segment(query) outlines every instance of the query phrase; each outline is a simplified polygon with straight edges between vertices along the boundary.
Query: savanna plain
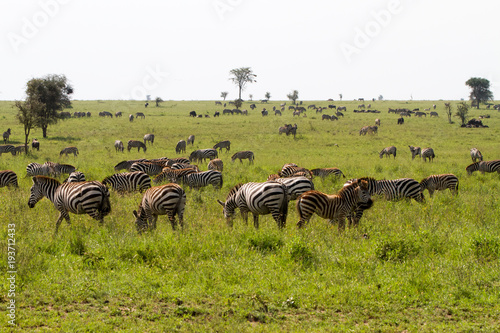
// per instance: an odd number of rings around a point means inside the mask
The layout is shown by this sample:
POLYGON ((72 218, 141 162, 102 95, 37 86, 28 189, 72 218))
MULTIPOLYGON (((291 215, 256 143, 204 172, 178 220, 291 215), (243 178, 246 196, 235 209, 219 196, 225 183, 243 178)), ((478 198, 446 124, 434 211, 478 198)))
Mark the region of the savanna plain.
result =
MULTIPOLYGON (((168 101, 145 108, 143 102, 123 101, 73 101, 73 108, 66 111, 92 112, 91 118, 70 118, 49 126, 47 139, 38 128, 29 137, 40 140, 40 150, 18 156, 0 155, 0 170, 14 170, 19 178, 19 189, 0 188, 2 287, 0 302, 5 310, 8 302, 7 248, 8 224, 15 224, 16 256, 16 327, 9 326, 6 310, 0 317, 1 331, 28 332, 60 331, 65 332, 339 332, 500 332, 500 174, 492 173, 467 175, 465 167, 471 163, 469 149, 477 147, 487 160, 500 159, 500 112, 483 107, 468 111, 471 118, 491 114, 482 122, 490 128, 461 128, 458 117, 449 124, 443 101, 375 101, 370 104, 381 114, 355 113, 358 101, 304 102, 303 106, 345 105, 348 109, 338 121, 325 121, 311 109, 306 116, 292 117, 292 110, 275 117, 271 109, 283 102, 271 101, 250 111, 248 101, 243 104, 249 115, 222 115, 222 108, 211 101, 168 101), (25 174, 28 163, 50 161, 71 164, 86 175, 87 180, 103 180, 118 162, 131 159, 187 156, 195 149, 210 148, 221 140, 231 140, 231 151, 218 154, 224 163, 222 190, 207 187, 197 191, 185 188, 187 199, 183 229, 173 230, 166 216, 159 217, 157 230, 137 234, 132 213, 142 198, 141 192, 122 196, 111 191, 112 211, 101 226, 87 215, 71 215, 71 226, 63 220, 58 233, 54 234, 58 212, 46 197, 31 209, 27 205, 32 179, 25 174), (280 231, 270 215, 260 217, 260 229, 245 225, 237 212, 232 229, 227 226, 217 199, 224 201, 229 190, 238 183, 265 181, 270 174, 279 172, 284 163, 295 163, 305 168, 338 167, 348 178, 313 178, 317 191, 335 194, 349 178, 368 176, 378 179, 414 178, 418 181, 432 174, 453 173, 459 178, 459 195, 453 196, 448 190, 435 193, 432 199, 425 191, 425 202, 389 201, 375 196, 373 208, 366 211, 358 226, 341 230, 315 215, 303 229, 295 227, 298 220, 294 201, 290 202, 286 227, 280 231), (404 125, 397 125, 397 115, 387 113, 389 108, 426 109, 436 103, 439 117, 406 118, 404 125), (157 136, 146 152, 115 152, 114 141, 141 140, 147 132, 157 136), (408 146, 433 147, 436 157, 432 163, 412 158, 408 146), (247 149, 255 153, 255 164, 231 162, 232 153, 247 149), (175 154, 176 142, 195 134, 195 143, 182 155, 175 154), (359 136, 360 127, 375 124, 376 117, 382 122, 376 135, 359 136), (297 123, 297 137, 278 134, 278 126, 297 123), (379 159, 379 151, 391 145, 397 146, 397 157, 379 159), (60 149, 76 145, 80 156, 59 156, 60 149), (98 118, 99 111, 124 112, 122 118, 98 118), (127 115, 143 111, 147 117, 129 122, 127 115), (189 118, 191 109, 210 118, 189 118), (266 118, 260 114, 263 107, 271 111, 266 118), (218 109, 222 116, 212 117, 218 109)), ((16 121, 14 102, 0 102, 0 131, 12 129, 11 144, 20 145, 24 142, 23 127, 16 121)), ((199 163, 200 170, 207 170, 207 163, 199 163)), ((455 113, 458 101, 451 101, 455 113)))

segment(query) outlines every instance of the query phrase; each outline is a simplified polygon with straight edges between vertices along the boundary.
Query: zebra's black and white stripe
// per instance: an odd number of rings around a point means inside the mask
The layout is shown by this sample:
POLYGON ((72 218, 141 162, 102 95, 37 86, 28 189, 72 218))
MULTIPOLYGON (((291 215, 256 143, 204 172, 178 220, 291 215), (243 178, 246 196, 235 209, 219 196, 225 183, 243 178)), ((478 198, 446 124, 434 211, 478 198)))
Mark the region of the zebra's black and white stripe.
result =
POLYGON ((194 145, 195 137, 194 135, 190 135, 187 140, 187 144, 191 144, 194 145))
POLYGON ((147 162, 135 162, 130 168, 130 172, 140 171, 150 176, 155 176, 161 173, 164 167, 165 166, 161 163, 147 162))
POLYGON ((449 189, 453 195, 458 194, 458 190, 459 182, 458 178, 453 174, 441 174, 437 175, 432 175, 424 179, 420 183, 422 192, 427 189, 431 198, 433 195, 434 191, 438 191, 442 190, 449 189))
POLYGON ((149 160, 145 159, 137 159, 135 160, 127 160, 119 162, 114 168, 115 171, 118 172, 122 170, 125 170, 130 171, 130 168, 134 163, 139 162, 145 162, 149 160))
POLYGON ((222 172, 223 170, 223 161, 220 159, 212 159, 214 160, 210 160, 207 167, 209 171, 210 170, 216 170, 222 172))
POLYGON ((16 155, 16 151, 15 146, 11 145, 4 145, 0 146, 0 156, 4 153, 10 153, 14 156, 16 155))
POLYGON ((494 172, 498 172, 500 175, 500 160, 492 160, 490 161, 485 161, 477 162, 473 163, 466 167, 466 170, 469 176, 470 175, 475 171, 479 171, 483 174, 486 172, 490 173, 494 172))
POLYGON ((421 190, 420 183, 413 179, 409 178, 403 178, 391 180, 375 180, 374 178, 366 177, 347 181, 344 187, 354 182, 363 180, 367 181, 370 195, 384 195, 387 200, 413 199, 419 202, 424 202, 424 197, 421 190))
POLYGON ((422 157, 421 153, 421 149, 420 147, 416 147, 409 145, 411 146, 408 146, 412 154, 412 160, 414 160, 416 156, 422 157))
POLYGON ((299 167, 294 164, 287 164, 282 167, 282 169, 278 174, 283 178, 299 176, 305 175, 308 178, 312 179, 313 175, 311 171, 305 168, 299 167))
POLYGON ((149 143, 154 144, 155 135, 153 134, 147 134, 145 135, 144 135, 143 139, 145 146, 146 144, 146 142, 151 142, 149 143))
POLYGON ((241 163, 243 159, 247 159, 249 160, 249 164, 253 164, 254 158, 254 153, 251 151, 241 151, 236 153, 231 157, 231 161, 233 162, 237 159, 239 159, 241 163))
MULTIPOLYGON (((327 219, 332 223, 337 221, 339 230, 343 229, 345 225, 345 219, 351 215, 361 204, 371 204, 371 199, 367 182, 363 180, 344 187, 336 194, 330 195, 317 191, 309 191, 304 193, 297 199, 296 206, 299 217, 297 225, 300 228, 309 221, 314 213, 323 218, 327 219)), ((354 223, 355 225, 360 221, 355 218, 354 223)))
POLYGON ((61 157, 64 153, 67 157, 68 154, 74 154, 75 158, 79 153, 78 148, 73 146, 69 147, 67 147, 61 150, 60 153, 60 155, 61 157))
POLYGON ((135 140, 129 140, 127 145, 127 149, 129 153, 132 148, 138 148, 138 153, 142 147, 144 153, 145 151, 146 153, 147 148, 145 144, 143 142, 135 140))
POLYGON ((108 189, 104 185, 97 181, 73 183, 61 183, 55 179, 43 176, 36 176, 32 178, 33 182, 30 192, 28 207, 33 208, 44 196, 54 203, 55 208, 61 213, 56 222, 56 234, 63 218, 70 224, 70 218, 69 213, 80 214, 87 214, 97 220, 99 220, 102 225, 104 217, 111 212, 111 208, 108 189))
POLYGON ((248 223, 248 213, 251 212, 254 218, 254 225, 257 229, 259 225, 259 215, 266 215, 270 213, 277 223, 279 228, 284 228, 286 224, 286 220, 288 212, 287 190, 284 184, 276 182, 271 182, 257 183, 251 182, 249 183, 236 185, 229 193, 225 202, 217 200, 223 207, 223 213, 227 221, 227 224, 232 227, 232 219, 238 207, 242 217, 246 224, 248 223))
POLYGON ((4 144, 5 142, 6 144, 9 140, 9 138, 11 134, 11 130, 9 127, 8 130, 3 133, 4 144))
POLYGON ((77 171, 70 173, 69 177, 65 180, 63 181, 64 183, 69 182, 82 182, 86 181, 85 175, 81 172, 80 171, 77 171))
POLYGON ((313 182, 309 179, 301 176, 302 177, 280 178, 276 178, 272 180, 281 183, 285 185, 287 189, 288 200, 295 200, 303 193, 312 190, 314 190, 314 186, 313 182))
POLYGON ((177 144, 175 150, 177 154, 180 154, 182 152, 186 152, 186 145, 187 145, 185 140, 180 140, 177 144))
POLYGON ((421 156, 423 159, 425 163, 426 161, 427 157, 431 163, 435 157, 435 156, 434 152, 432 148, 423 148, 421 152, 421 156))
POLYGON ((222 188, 223 180, 222 173, 218 171, 214 170, 210 170, 203 172, 196 172, 187 174, 177 179, 179 181, 187 185, 191 188, 196 189, 210 185, 211 185, 216 189, 222 188))
POLYGON ((229 150, 230 152, 230 146, 231 142, 228 140, 223 141, 219 142, 213 146, 213 149, 219 149, 219 152, 222 152, 222 149, 225 148, 227 153, 229 150))
POLYGON ((194 151, 190 154, 189 161, 189 162, 196 161, 200 162, 204 162, 206 159, 211 160, 218 157, 218 154, 216 149, 201 149, 199 150, 194 151))
POLYGON ((197 165, 182 163, 173 163, 170 168, 173 169, 192 169, 198 172, 200 171, 197 165))
POLYGON ((190 164, 190 160, 184 157, 177 157, 179 158, 168 159, 165 165, 166 166, 170 167, 174 165, 175 164, 179 163, 186 164, 190 164))
POLYGON ((178 184, 167 184, 160 186, 152 187, 146 190, 142 198, 138 211, 133 210, 133 214, 136 219, 135 224, 139 233, 148 229, 156 229, 156 223, 159 215, 167 215, 171 223, 173 229, 175 230, 177 223, 174 215, 178 215, 179 219, 179 225, 183 228, 183 217, 186 201, 186 195, 183 189, 178 184))
POLYGON ((70 174, 76 171, 76 167, 72 165, 66 164, 62 164, 50 162, 47 162, 45 163, 51 165, 54 169, 55 170, 55 174, 59 176, 61 174, 70 174))
POLYGON ((318 176, 322 178, 324 178, 328 176, 333 175, 338 177, 343 176, 341 177, 345 178, 345 176, 340 169, 336 168, 319 168, 315 169, 312 169, 311 172, 314 176, 318 176))
POLYGON ((476 148, 472 148, 470 151, 471 158, 473 162, 474 162, 478 161, 476 160, 483 161, 483 157, 481 152, 476 148))
POLYGON ((102 182, 104 185, 109 186, 114 190, 121 194, 126 193, 138 191, 142 192, 147 189, 151 188, 151 180, 147 174, 140 171, 135 171, 137 172, 132 172, 115 174, 105 178, 102 182))
POLYGON ((191 168, 179 169, 173 169, 169 167, 165 167, 159 175, 155 177, 153 181, 155 184, 167 181, 174 183, 177 182, 177 179, 181 178, 188 174, 194 173, 196 172, 195 170, 191 168))
POLYGON ((385 154, 388 158, 392 154, 395 159, 396 156, 397 148, 394 146, 384 148, 379 154, 380 159, 381 157, 382 159, 385 154))
POLYGON ((34 162, 28 165, 26 169, 28 177, 29 176, 52 176, 56 175, 56 172, 53 165, 47 163, 41 164, 34 162))
POLYGON ((17 187, 18 187, 18 181, 17 176, 15 172, 11 170, 2 170, 4 171, 0 171, 0 187, 10 186, 17 187))

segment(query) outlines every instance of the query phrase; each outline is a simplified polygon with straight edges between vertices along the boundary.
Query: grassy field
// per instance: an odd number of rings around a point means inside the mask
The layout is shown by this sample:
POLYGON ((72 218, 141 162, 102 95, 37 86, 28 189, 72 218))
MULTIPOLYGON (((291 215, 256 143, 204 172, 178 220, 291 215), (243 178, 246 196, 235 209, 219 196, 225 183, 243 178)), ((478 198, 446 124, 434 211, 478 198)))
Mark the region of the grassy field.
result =
MULTIPOLYGON (((11 327, 6 312, 0 316, 2 331, 37 332, 47 331, 78 332, 128 331, 133 332, 339 332, 354 331, 407 332, 500 332, 500 178, 498 174, 466 174, 465 167, 471 163, 469 149, 476 146, 488 160, 500 159, 500 113, 495 110, 470 110, 471 117, 490 114, 484 121, 490 128, 460 129, 458 117, 449 125, 444 109, 444 101, 377 101, 370 104, 381 114, 353 114, 358 102, 333 102, 349 109, 339 121, 324 121, 312 111, 299 118, 286 111, 283 116, 261 117, 260 110, 280 103, 259 104, 248 116, 212 116, 220 108, 211 101, 166 101, 157 108, 153 105, 145 109, 142 102, 104 101, 74 101, 72 111, 92 112, 92 118, 68 119, 48 128, 48 138, 43 139, 40 129, 30 135, 39 139, 41 148, 27 156, 0 155, 0 170, 11 169, 17 173, 20 187, 16 189, 0 188, 0 202, 2 267, 7 267, 8 224, 15 224, 16 306, 16 327, 11 327), (62 222, 58 235, 53 234, 58 213, 46 197, 31 210, 27 204, 32 179, 25 176, 28 163, 50 161, 73 164, 91 180, 101 180, 114 172, 113 166, 124 159, 175 157, 175 144, 191 134, 196 136, 193 147, 189 146, 185 156, 195 149, 210 148, 220 140, 231 140, 231 152, 219 154, 225 163, 223 188, 219 192, 209 187, 196 192, 186 188, 185 230, 173 231, 165 215, 159 218, 157 230, 140 235, 136 232, 132 212, 140 203, 141 193, 123 196, 111 193, 112 212, 101 227, 87 215, 72 215, 72 225, 62 222), (315 216, 305 228, 298 230, 295 203, 291 201, 286 229, 279 230, 270 215, 262 217, 259 229, 244 224, 238 214, 232 229, 228 228, 216 199, 224 200, 230 188, 240 182, 265 181, 269 174, 278 172, 283 164, 292 162, 307 168, 339 167, 348 178, 365 176, 390 179, 408 177, 419 180, 432 174, 453 173, 460 179, 459 195, 454 197, 448 192, 437 192, 432 199, 425 193, 426 203, 389 202, 377 197, 373 208, 365 212, 359 226, 340 233, 335 226, 315 216), (397 115, 387 113, 388 108, 427 108, 436 103, 440 118, 407 118, 404 125, 396 125, 397 115), (155 133, 155 143, 145 152, 114 152, 113 141, 141 140, 145 133, 155 133), (434 163, 412 160, 408 145, 433 148, 436 154, 434 163), (239 150, 253 150, 256 163, 231 163, 230 155, 239 150), (382 120, 378 135, 359 136, 359 128, 374 124, 375 118, 382 120), (298 124, 297 138, 278 134, 278 127, 286 123, 298 124), (378 153, 391 144, 398 148, 397 158, 380 159, 378 153), (66 146, 78 146, 79 157, 59 157, 59 151, 66 146), (123 118, 98 118, 98 111, 124 112, 123 118), (127 114, 144 111, 147 118, 130 123, 127 114), (189 118, 188 114, 192 109, 211 118, 189 118)), ((23 143, 23 127, 16 122, 13 102, 0 102, 0 132, 12 128, 11 140, 16 146, 23 143)), ((317 190, 333 194, 341 189, 344 179, 313 179, 317 190)), ((10 301, 7 269, 2 269, 0 304, 4 310, 10 301)), ((332 102, 316 101, 303 103, 326 106, 332 102)))

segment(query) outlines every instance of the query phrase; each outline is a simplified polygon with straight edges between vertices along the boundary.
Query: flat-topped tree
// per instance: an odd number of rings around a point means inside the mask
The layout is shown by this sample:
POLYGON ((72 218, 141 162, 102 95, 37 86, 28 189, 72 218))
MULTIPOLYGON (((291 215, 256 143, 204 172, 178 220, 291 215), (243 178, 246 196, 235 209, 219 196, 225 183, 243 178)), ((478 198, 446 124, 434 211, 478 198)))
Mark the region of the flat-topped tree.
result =
POLYGON ((482 102, 486 102, 493 99, 493 93, 489 90, 490 86, 489 80, 482 78, 474 77, 467 80, 465 84, 471 88, 470 97, 471 101, 476 102, 477 109, 479 109, 479 104, 482 102))
POLYGON ((252 69, 249 67, 243 67, 239 68, 233 69, 230 72, 230 76, 231 74, 230 80, 238 86, 239 92, 238 99, 241 100, 241 93, 245 88, 247 83, 258 82, 254 79, 258 76, 257 75, 253 73, 252 69))

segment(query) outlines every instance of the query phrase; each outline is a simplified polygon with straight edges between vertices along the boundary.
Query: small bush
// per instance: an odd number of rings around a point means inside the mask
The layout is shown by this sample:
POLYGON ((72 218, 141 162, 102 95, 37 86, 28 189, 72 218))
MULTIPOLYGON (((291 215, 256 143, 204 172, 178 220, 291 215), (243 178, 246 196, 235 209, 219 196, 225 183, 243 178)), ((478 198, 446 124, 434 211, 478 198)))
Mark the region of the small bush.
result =
POLYGON ((375 252, 378 259, 385 261, 393 261, 402 262, 413 257, 419 253, 420 247, 411 240, 406 240, 401 239, 397 240, 389 240, 383 241, 377 244, 375 252))

